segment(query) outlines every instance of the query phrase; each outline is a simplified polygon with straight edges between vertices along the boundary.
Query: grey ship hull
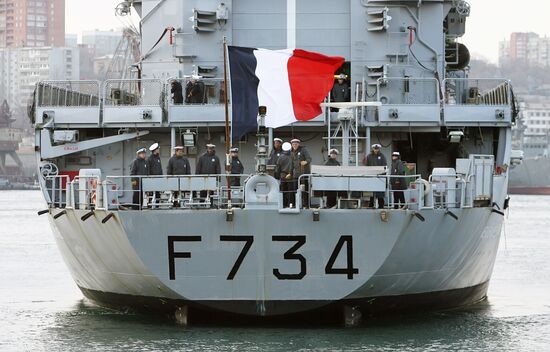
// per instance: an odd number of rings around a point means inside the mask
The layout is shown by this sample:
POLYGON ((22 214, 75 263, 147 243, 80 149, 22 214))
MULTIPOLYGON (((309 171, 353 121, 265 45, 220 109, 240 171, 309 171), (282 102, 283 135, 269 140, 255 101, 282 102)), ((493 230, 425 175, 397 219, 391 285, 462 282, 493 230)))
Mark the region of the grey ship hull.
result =
POLYGON ((546 195, 550 195, 550 157, 537 157, 535 158, 527 158, 523 160, 522 164, 515 167, 510 170, 509 189, 509 193, 514 194, 546 195))
POLYGON ((86 297, 102 305, 120 308, 171 312, 184 305, 190 309, 208 311, 210 317, 237 314, 252 317, 273 317, 312 312, 339 312, 344 305, 360 307, 363 312, 385 312, 397 310, 452 307, 473 303, 485 298, 499 242, 503 218, 489 208, 455 209, 458 221, 438 210, 423 211, 424 223, 415 217, 411 211, 390 211, 389 222, 382 222, 378 210, 321 210, 319 222, 313 222, 312 211, 304 210, 299 214, 280 214, 276 211, 260 210, 235 211, 233 222, 226 222, 224 210, 177 212, 179 211, 117 212, 115 217, 103 224, 104 211, 96 211, 94 216, 83 222, 80 218, 87 211, 67 210, 67 214, 56 219, 50 216, 58 245, 75 281, 86 297), (285 254, 297 241, 273 242, 272 236, 305 236, 305 243, 294 253, 304 256, 305 274, 301 279, 279 279, 273 273, 294 275, 302 271, 300 259, 284 259, 285 254), (253 237, 253 243, 233 278, 227 278, 245 242, 220 242, 220 236, 249 235, 253 237), (339 251, 336 244, 342 235, 351 236, 353 240, 351 267, 357 272, 351 276, 341 273, 326 274, 329 258, 337 252, 332 268, 347 268, 350 253, 345 243, 339 251), (170 278, 169 236, 201 236, 201 241, 176 242, 173 252, 191 254, 174 259, 174 278, 170 278))

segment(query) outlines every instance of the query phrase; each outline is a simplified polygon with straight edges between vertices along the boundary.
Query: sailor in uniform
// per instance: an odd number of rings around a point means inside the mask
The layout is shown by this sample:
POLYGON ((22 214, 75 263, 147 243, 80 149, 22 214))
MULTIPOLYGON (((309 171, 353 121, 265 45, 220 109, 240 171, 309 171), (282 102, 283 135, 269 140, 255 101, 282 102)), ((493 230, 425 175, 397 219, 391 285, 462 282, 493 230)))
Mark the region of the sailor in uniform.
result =
POLYGON ((338 150, 333 148, 329 152, 329 159, 325 162, 325 166, 340 166, 340 164, 337 160, 337 156, 338 156, 339 152, 338 150))
MULTIPOLYGON (((196 167, 196 175, 215 175, 219 176, 221 173, 221 166, 219 158, 215 155, 215 144, 206 144, 207 150, 198 160, 196 167)), ((200 194, 201 198, 206 198, 210 192, 205 191, 201 191, 200 194)))
MULTIPOLYGON (((397 209, 401 206, 405 206, 406 204, 405 198, 403 190, 407 189, 406 179, 401 177, 391 177, 390 181, 393 192, 394 208, 397 209)), ((401 176, 405 176, 405 166, 404 162, 400 158, 400 152, 392 152, 392 160, 391 175, 401 176)))
POLYGON ((346 75, 344 74, 340 74, 337 81, 334 85, 331 91, 331 97, 333 102, 349 102, 350 100, 350 90, 348 85, 346 82, 346 75))
MULTIPOLYGON (((362 163, 367 166, 382 166, 386 167, 388 166, 386 158, 381 152, 381 144, 372 144, 372 152, 365 157, 362 163)), ((378 202, 378 208, 383 209, 385 205, 384 192, 374 192, 373 197, 371 197, 369 203, 369 207, 373 208, 375 204, 375 197, 378 202)))
MULTIPOLYGON (((163 175, 162 166, 160 155, 160 148, 159 143, 153 143, 149 148, 151 154, 148 159, 148 163, 149 173, 150 176, 159 176, 163 175)), ((159 200, 161 196, 160 192, 155 192, 155 203, 159 200)))
MULTIPOLYGON (((340 166, 340 164, 337 160, 337 155, 338 157, 339 151, 336 149, 332 148, 329 152, 329 159, 325 162, 325 166, 340 166)), ((327 208, 332 208, 337 205, 337 200, 338 192, 336 191, 326 191, 325 194, 327 198, 327 208)))
MULTIPOLYGON (((191 169, 190 164, 188 160, 184 155, 184 147, 180 146, 176 146, 174 149, 174 154, 169 160, 167 168, 167 175, 172 176, 187 175, 191 175, 191 169)), ((181 193, 177 191, 174 191, 173 194, 174 199, 173 204, 174 207, 179 207, 180 205, 181 193)))
MULTIPOLYGON (((267 163, 267 165, 277 165, 277 161, 282 152, 282 148, 283 140, 279 138, 274 138, 273 141, 273 148, 270 153, 267 163)), ((274 177, 279 180, 279 176, 275 174, 274 177)))
POLYGON ((282 144, 282 150, 277 160, 275 172, 279 177, 280 183, 280 190, 283 195, 283 207, 288 208, 293 201, 294 194, 292 184, 293 186, 292 169, 292 162, 290 156, 291 144, 287 142, 282 144))
POLYGON ((174 149, 175 153, 169 160, 167 168, 167 175, 175 176, 180 175, 191 175, 191 169, 190 164, 188 160, 184 155, 184 148, 181 146, 176 146, 174 149))
POLYGON ((132 177, 131 181, 133 193, 132 208, 138 211, 142 205, 142 201, 141 182, 142 176, 149 176, 149 171, 148 162, 146 159, 146 148, 141 148, 136 151, 137 158, 132 162, 130 172, 130 176, 139 176, 137 177, 132 177))
POLYGON ((242 175, 244 172, 244 167, 239 159, 238 155, 239 149, 235 147, 230 150, 231 154, 231 181, 230 183, 231 187, 240 187, 241 183, 240 182, 240 176, 232 176, 235 175, 242 175))
POLYGON ((308 189, 309 183, 307 177, 302 177, 300 180, 300 175, 306 175, 311 173, 311 162, 312 160, 310 155, 306 148, 301 146, 301 141, 296 138, 291 140, 292 151, 291 152, 292 169, 293 185, 293 190, 296 191, 300 185, 297 185, 299 181, 303 187, 302 193, 303 207, 309 207, 309 187, 308 189))
POLYGON ((159 143, 153 143, 149 148, 151 154, 148 159, 149 175, 154 176, 156 176, 163 175, 162 166, 160 155, 160 148, 159 143))

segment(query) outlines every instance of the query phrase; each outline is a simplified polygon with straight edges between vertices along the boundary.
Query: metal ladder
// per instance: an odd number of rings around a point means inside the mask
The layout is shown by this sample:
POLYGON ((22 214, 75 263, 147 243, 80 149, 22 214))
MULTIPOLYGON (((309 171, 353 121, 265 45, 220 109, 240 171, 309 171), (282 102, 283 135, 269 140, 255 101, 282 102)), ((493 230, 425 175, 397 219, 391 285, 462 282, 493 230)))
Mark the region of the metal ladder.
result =
MULTIPOLYGON (((337 119, 338 123, 335 125, 332 120, 333 115, 328 107, 325 111, 327 123, 327 142, 328 150, 334 148, 339 149, 342 159, 342 166, 359 166, 361 161, 359 157, 359 141, 362 139, 359 134, 359 121, 363 112, 363 108, 347 109, 342 109, 337 113, 337 119)), ((361 88, 362 83, 357 81, 355 92, 355 101, 364 101, 364 92, 361 88)), ((330 102, 330 94, 328 99, 330 102)))

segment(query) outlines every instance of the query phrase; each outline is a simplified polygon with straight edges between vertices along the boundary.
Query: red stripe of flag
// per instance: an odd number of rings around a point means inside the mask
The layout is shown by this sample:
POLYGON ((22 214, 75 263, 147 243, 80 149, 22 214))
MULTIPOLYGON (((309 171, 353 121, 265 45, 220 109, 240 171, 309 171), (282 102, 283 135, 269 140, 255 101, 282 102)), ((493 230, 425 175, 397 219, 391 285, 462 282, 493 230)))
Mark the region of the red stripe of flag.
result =
POLYGON ((334 74, 338 68, 342 66, 345 60, 343 57, 330 57, 317 53, 296 49, 288 62, 288 73, 294 112, 297 120, 304 121, 310 120, 320 115, 322 112, 320 105, 333 87, 334 81, 334 74))

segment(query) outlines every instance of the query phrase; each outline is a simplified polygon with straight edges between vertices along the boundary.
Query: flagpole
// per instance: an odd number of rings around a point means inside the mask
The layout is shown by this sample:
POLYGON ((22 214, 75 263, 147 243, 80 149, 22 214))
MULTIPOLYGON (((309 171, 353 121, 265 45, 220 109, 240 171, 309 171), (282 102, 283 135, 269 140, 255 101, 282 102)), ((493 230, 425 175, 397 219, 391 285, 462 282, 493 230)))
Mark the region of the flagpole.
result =
POLYGON ((227 37, 223 36, 223 41, 224 65, 224 93, 225 115, 225 141, 226 163, 225 168, 227 177, 228 197, 228 203, 230 209, 231 207, 231 180, 230 171, 231 173, 230 156, 231 140, 229 124, 229 117, 228 94, 228 76, 227 71, 228 57, 227 37))

